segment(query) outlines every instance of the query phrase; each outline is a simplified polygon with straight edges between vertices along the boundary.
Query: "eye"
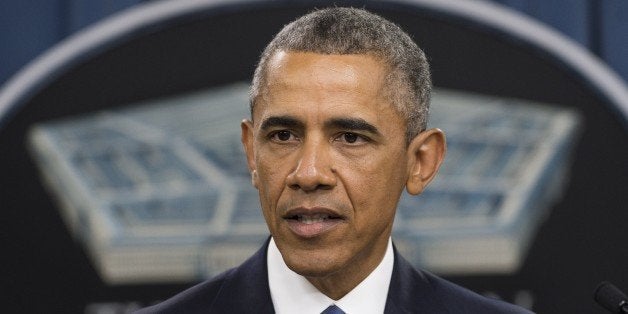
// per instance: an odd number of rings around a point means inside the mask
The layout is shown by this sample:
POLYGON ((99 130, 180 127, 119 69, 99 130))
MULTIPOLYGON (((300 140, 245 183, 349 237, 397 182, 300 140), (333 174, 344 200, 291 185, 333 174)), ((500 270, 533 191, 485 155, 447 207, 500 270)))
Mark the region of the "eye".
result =
POLYGON ((357 134, 353 133, 345 133, 342 135, 345 141, 349 143, 355 143, 358 139, 359 138, 357 134))
POLYGON ((275 141, 282 142, 293 140, 295 137, 290 131, 284 130, 279 130, 281 131, 277 131, 270 134, 270 139, 275 141))
POLYGON ((366 142, 368 142, 368 138, 358 134, 350 132, 344 132, 337 137, 336 140, 339 141, 349 144, 358 144, 366 142))
POLYGON ((286 131, 280 131, 276 133, 276 137, 281 141, 286 141, 290 139, 290 132, 286 131))

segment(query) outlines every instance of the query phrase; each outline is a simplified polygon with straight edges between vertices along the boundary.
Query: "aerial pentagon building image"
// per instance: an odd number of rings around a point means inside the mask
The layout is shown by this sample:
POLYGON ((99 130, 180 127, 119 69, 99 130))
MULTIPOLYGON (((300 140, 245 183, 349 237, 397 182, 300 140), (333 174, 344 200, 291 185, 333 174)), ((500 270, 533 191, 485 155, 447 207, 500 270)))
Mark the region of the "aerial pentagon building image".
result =
MULTIPOLYGON (((182 282, 209 277, 238 264, 255 251, 269 234, 259 210, 257 191, 252 187, 240 141, 239 121, 248 116, 248 84, 241 83, 170 98, 147 101, 124 108, 38 124, 30 132, 30 147, 50 192, 56 201, 67 226, 78 241, 84 244, 103 280, 113 284, 157 282, 182 282)), ((431 126, 443 129, 447 135, 448 154, 439 175, 422 195, 415 197, 404 194, 398 206, 394 235, 396 247, 414 264, 442 274, 513 273, 521 266, 532 236, 555 201, 559 199, 567 173, 573 143, 577 138, 578 115, 574 111, 527 101, 438 89, 434 93, 431 112, 431 126)))

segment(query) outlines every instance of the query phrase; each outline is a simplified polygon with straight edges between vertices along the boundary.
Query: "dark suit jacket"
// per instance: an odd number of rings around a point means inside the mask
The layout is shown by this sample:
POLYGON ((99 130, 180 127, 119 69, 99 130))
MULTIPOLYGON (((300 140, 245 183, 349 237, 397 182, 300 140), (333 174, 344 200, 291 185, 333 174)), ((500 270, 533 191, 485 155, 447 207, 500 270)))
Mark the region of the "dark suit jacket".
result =
MULTIPOLYGON (((238 267, 227 271, 210 280, 198 284, 163 302, 151 307, 140 310, 139 313, 274 313, 268 282, 266 255, 268 242, 254 255, 238 267)), ((531 313, 523 309, 500 301, 484 297, 424 271, 416 271, 395 249, 394 266, 384 313, 477 313, 481 314, 502 313, 531 313)))

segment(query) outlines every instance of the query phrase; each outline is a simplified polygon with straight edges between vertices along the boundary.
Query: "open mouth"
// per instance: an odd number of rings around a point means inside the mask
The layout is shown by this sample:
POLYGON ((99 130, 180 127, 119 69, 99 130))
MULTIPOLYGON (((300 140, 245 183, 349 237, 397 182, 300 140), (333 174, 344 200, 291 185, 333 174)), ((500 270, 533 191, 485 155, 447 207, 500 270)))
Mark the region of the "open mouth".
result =
POLYGON ((333 216, 329 214, 314 214, 312 215, 293 215, 289 217, 288 218, 288 219, 293 220, 295 220, 301 223, 309 225, 312 224, 317 223, 321 223, 327 221, 331 219, 339 219, 341 218, 337 216, 333 216))
POLYGON ((305 209, 301 208, 288 212, 284 219, 288 222, 288 226, 290 230, 300 237, 309 238, 319 236, 337 226, 343 221, 343 217, 328 209, 305 209))

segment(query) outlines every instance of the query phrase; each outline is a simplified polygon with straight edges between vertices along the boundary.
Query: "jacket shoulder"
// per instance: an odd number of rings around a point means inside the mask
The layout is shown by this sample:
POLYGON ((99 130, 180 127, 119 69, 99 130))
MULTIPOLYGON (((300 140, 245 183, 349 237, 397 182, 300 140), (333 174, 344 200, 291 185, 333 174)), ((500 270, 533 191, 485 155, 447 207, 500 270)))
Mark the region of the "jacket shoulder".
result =
POLYGON ((142 314, 157 313, 161 314, 176 313, 197 313, 206 312, 212 305, 224 284, 236 269, 231 269, 209 280, 207 280, 189 288, 162 302, 157 304, 140 310, 135 313, 142 314))
POLYGON ((385 314, 414 313, 420 312, 445 314, 452 313, 461 314, 465 313, 472 314, 480 313, 485 314, 501 314, 506 313, 519 314, 532 313, 525 309, 499 300, 486 297, 425 271, 417 269, 406 260, 395 250, 395 261, 389 291, 385 314))
POLYGON ((137 313, 158 313, 162 314, 175 313, 250 313, 252 308, 256 308, 256 313, 274 313, 268 282, 266 259, 266 249, 270 240, 268 238, 265 244, 251 257, 238 267, 229 270, 211 279, 196 285, 159 304, 141 310, 137 313))
POLYGON ((499 314, 505 313, 514 314, 528 314, 532 312, 523 308, 503 301, 483 296, 465 288, 426 272, 422 272, 424 277, 428 280, 437 294, 441 296, 442 304, 452 313, 484 313, 488 314, 492 313, 499 314))

